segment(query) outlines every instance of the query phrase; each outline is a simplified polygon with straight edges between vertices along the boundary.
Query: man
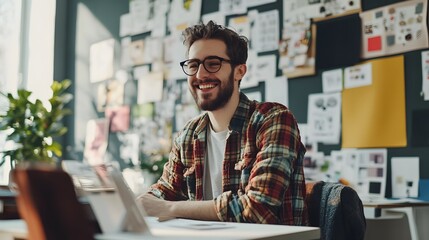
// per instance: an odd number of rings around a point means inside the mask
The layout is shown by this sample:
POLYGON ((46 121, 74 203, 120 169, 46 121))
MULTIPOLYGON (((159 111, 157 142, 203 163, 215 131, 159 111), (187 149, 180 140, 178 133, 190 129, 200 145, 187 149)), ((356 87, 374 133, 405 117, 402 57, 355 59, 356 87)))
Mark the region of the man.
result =
POLYGON ((153 185, 148 193, 139 198, 149 215, 165 218, 173 217, 209 220, 297 225, 307 225, 307 213, 304 201, 305 187, 302 159, 306 150, 301 142, 296 121, 291 112, 284 106, 277 103, 259 103, 248 99, 239 89, 240 82, 246 72, 247 48, 247 39, 228 29, 209 21, 207 25, 201 24, 186 29, 183 33, 188 51, 188 60, 180 63, 184 72, 188 77, 189 88, 199 108, 205 112, 187 123, 175 140, 167 163, 164 168, 163 174, 157 183, 153 185))

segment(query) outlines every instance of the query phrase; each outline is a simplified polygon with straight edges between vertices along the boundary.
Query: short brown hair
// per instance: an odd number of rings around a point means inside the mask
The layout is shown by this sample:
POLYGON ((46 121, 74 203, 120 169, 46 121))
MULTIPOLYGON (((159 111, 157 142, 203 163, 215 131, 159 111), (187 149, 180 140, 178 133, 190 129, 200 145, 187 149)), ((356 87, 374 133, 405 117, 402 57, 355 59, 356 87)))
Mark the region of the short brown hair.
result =
POLYGON ((226 45, 227 49, 227 54, 230 59, 234 65, 241 64, 245 64, 248 56, 248 42, 247 38, 238 34, 234 31, 217 24, 210 20, 207 24, 201 23, 185 29, 182 34, 184 38, 183 44, 187 47, 187 52, 194 42, 201 39, 215 39, 223 41, 226 45))

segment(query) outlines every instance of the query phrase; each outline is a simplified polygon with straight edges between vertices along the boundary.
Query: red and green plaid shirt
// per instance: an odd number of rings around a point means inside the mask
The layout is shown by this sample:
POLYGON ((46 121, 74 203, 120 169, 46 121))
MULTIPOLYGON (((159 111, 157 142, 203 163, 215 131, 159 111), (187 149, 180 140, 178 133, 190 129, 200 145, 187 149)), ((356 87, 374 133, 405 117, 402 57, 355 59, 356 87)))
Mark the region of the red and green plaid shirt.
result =
MULTIPOLYGON (((295 119, 291 112, 284 106, 276 103, 259 103, 255 101, 250 101, 242 92, 238 107, 230 123, 223 165, 223 172, 222 183, 223 193, 214 199, 218 216, 222 221, 298 225, 307 225, 307 211, 304 200, 305 196, 305 184, 303 168, 303 159, 305 148, 301 142, 298 127, 295 119)), ((162 177, 151 187, 150 192, 156 196, 168 200, 203 200, 203 177, 206 152, 206 134, 209 123, 209 116, 205 113, 195 118, 190 120, 176 138, 167 163, 164 168, 162 177)))

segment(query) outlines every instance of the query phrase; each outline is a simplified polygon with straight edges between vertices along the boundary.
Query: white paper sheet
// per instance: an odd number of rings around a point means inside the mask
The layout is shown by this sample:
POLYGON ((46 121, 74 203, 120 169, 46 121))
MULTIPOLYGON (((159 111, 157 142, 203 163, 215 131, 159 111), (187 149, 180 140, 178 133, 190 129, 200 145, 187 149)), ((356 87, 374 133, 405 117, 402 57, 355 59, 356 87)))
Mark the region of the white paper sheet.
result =
POLYGON ((217 24, 220 25, 225 26, 225 16, 222 12, 218 11, 217 12, 207 13, 209 14, 204 14, 202 17, 203 22, 206 23, 210 20, 211 20, 217 24))
POLYGON ((145 41, 145 46, 144 44, 145 50, 144 50, 146 57, 147 55, 147 60, 151 63, 162 61, 164 56, 163 55, 163 43, 162 38, 146 38, 145 41))
POLYGON ((101 81, 109 79, 114 76, 114 51, 115 39, 108 39, 106 40, 90 45, 90 80, 92 83, 101 81))
POLYGON ((247 11, 247 5, 245 1, 243 0, 220 0, 219 3, 219 11, 225 15, 241 14, 245 14, 247 11))
POLYGON ((341 153, 343 160, 343 167, 341 170, 341 177, 345 180, 350 183, 350 185, 356 189, 356 186, 359 180, 358 171, 359 162, 360 158, 359 150, 357 149, 343 149, 342 148, 341 153))
POLYGON ((180 33, 187 27, 194 24, 198 23, 201 15, 201 11, 202 1, 200 0, 187 1, 179 0, 172 0, 170 7, 170 11, 168 21, 168 27, 171 33, 180 33))
POLYGON ((143 103, 160 101, 162 99, 163 87, 163 73, 161 72, 152 72, 152 73, 142 76, 138 81, 138 104, 143 104, 143 103))
POLYGON ((133 32, 133 22, 132 15, 129 13, 127 13, 120 16, 120 36, 123 37, 129 35, 131 35, 133 32))
POLYGON ((250 34, 250 26, 249 17, 247 16, 240 16, 238 17, 234 17, 229 19, 228 26, 228 28, 232 29, 238 33, 240 35, 246 36, 247 37, 251 37, 250 34))
POLYGON ((344 155, 343 151, 339 151, 335 150, 333 151, 331 151, 330 157, 330 161, 329 174, 331 178, 332 181, 337 182, 339 181, 343 174, 342 173, 343 168, 344 170, 345 162, 344 155))
POLYGON ((154 37, 164 37, 166 34, 166 27, 165 27, 167 23, 167 19, 166 15, 163 15, 157 14, 154 19, 154 22, 156 22, 156 25, 161 27, 154 27, 151 32, 151 36, 154 37))
POLYGON ((392 175, 392 197, 396 198, 411 197, 418 197, 419 173, 419 157, 391 157, 392 175))
POLYGON ((342 90, 343 84, 343 72, 341 68, 332 70, 322 72, 322 83, 323 91, 324 93, 331 92, 339 92, 342 90))
POLYGON ((341 127, 341 93, 327 93, 323 94, 319 93, 320 94, 310 94, 308 98, 308 118, 309 132, 311 137, 313 141, 322 142, 328 144, 337 144, 339 143, 341 127))
POLYGON ((153 1, 154 3, 154 9, 155 9, 153 18, 154 26, 152 29, 151 34, 152 37, 164 37, 166 34, 167 17, 166 13, 168 12, 170 5, 170 1, 168 0, 156 0, 158 1, 153 1))
POLYGON ((302 142, 304 146, 309 142, 308 132, 307 128, 308 130, 308 125, 305 123, 298 123, 298 125, 300 133, 301 142, 302 142))
POLYGON ((257 64, 256 77, 259 81, 263 81, 273 79, 276 77, 276 70, 277 72, 276 63, 276 57, 273 53, 269 55, 259 56, 257 58, 257 64))
POLYGON ((126 69, 132 66, 132 61, 130 53, 131 53, 130 51, 131 37, 129 36, 121 39, 121 58, 120 63, 122 68, 126 69))
POLYGON ((262 96, 260 91, 253 91, 255 92, 246 93, 246 95, 249 99, 250 100, 255 100, 259 102, 263 101, 262 100, 262 96))
POLYGON ((130 12, 132 20, 133 34, 137 34, 147 32, 152 30, 153 26, 153 19, 155 10, 154 7, 154 1, 144 0, 134 0, 129 3, 130 12))
POLYGON ((259 82, 258 75, 258 57, 256 52, 252 50, 248 50, 248 58, 246 63, 247 67, 247 71, 240 83, 240 88, 244 89, 246 88, 258 86, 259 82))
POLYGON ((183 44, 181 40, 181 34, 171 34, 173 35, 166 36, 163 41, 164 45, 164 61, 166 65, 165 69, 167 70, 166 77, 169 80, 184 79, 188 78, 182 70, 179 63, 187 58, 186 52, 186 48, 183 44))
POLYGON ((268 102, 277 102, 282 104, 286 106, 288 106, 288 81, 286 76, 280 76, 273 79, 266 80, 265 83, 265 100, 268 102))
POLYGON ((422 54, 422 93, 425 101, 428 101, 429 99, 429 51, 424 51, 420 54, 422 54))
POLYGON ((344 87, 345 89, 350 88, 360 87, 370 85, 372 84, 372 64, 370 63, 365 63, 367 64, 363 64, 345 68, 344 73, 344 87))
POLYGON ((279 11, 276 9, 272 10, 258 13, 257 11, 252 11, 248 13, 251 23, 252 21, 250 32, 251 30, 250 40, 251 38, 251 48, 258 52, 262 52, 278 50, 279 36, 279 11))
POLYGON ((145 75, 149 74, 150 72, 150 70, 148 65, 144 65, 140 66, 133 68, 133 75, 134 79, 139 79, 143 77, 145 75))
POLYGON ((257 6, 266 4, 276 2, 276 0, 247 0, 246 3, 248 8, 257 6))

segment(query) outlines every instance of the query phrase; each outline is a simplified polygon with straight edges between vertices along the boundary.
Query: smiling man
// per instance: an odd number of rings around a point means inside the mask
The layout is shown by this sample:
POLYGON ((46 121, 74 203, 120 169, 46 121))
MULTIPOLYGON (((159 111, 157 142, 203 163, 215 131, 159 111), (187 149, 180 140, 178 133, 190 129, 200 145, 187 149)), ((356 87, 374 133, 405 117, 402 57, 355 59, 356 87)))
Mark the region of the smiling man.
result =
POLYGON ((301 141, 296 120, 288 108, 278 103, 261 103, 249 100, 239 89, 240 82, 247 70, 246 64, 248 47, 246 38, 229 29, 225 28, 210 21, 206 24, 200 24, 188 28, 183 32, 185 44, 188 50, 188 59, 180 63, 187 78, 189 88, 199 108, 205 112, 189 121, 179 133, 175 140, 167 163, 164 168, 162 177, 150 188, 149 192, 138 198, 148 214, 162 218, 170 218, 174 217, 208 220, 296 225, 307 225, 307 213, 305 203, 305 183, 302 163, 305 149, 301 141))

